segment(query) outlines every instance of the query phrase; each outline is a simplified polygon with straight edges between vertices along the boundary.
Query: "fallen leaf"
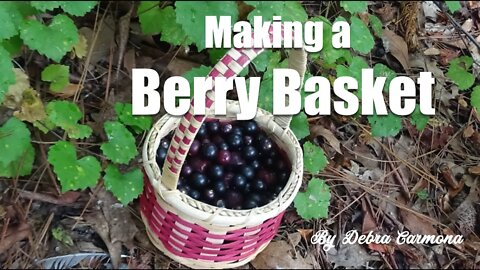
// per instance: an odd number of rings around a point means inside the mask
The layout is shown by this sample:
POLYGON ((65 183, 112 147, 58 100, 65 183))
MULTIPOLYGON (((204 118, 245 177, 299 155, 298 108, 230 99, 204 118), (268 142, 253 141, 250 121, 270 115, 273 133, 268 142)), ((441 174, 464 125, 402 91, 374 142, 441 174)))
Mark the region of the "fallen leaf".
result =
POLYGON ((302 237, 300 233, 298 232, 294 233, 290 233, 288 234, 288 238, 290 242, 293 247, 297 246, 300 242, 301 241, 301 237, 302 237))
POLYGON ((480 175, 480 165, 476 165, 478 166, 470 167, 468 170, 469 173, 476 175, 480 175))
POLYGON ((408 47, 404 39, 392 31, 388 29, 384 29, 382 37, 383 44, 386 51, 391 53, 400 63, 407 73, 409 69, 409 60, 408 47))
POLYGON ((46 114, 44 105, 41 99, 38 92, 31 88, 27 88, 29 89, 24 90, 22 96, 22 100, 20 106, 20 110, 14 112, 14 116, 23 121, 26 121, 32 123, 46 119, 46 114))
POLYGON ((440 54, 440 50, 434 47, 430 47, 432 48, 429 48, 423 52, 425 54, 423 55, 430 56, 438 55, 440 54))
POLYGON ((360 268, 361 266, 365 266, 368 262, 373 261, 380 261, 380 257, 369 255, 366 250, 362 246, 357 243, 353 244, 341 244, 338 250, 332 249, 327 252, 327 258, 331 263, 335 264, 335 268, 343 267, 348 268, 360 268))
POLYGON ((307 241, 308 241, 313 234, 313 230, 311 229, 297 229, 297 230, 306 242, 307 241))
POLYGON ((63 92, 51 92, 53 95, 64 98, 68 98, 74 96, 78 88, 79 84, 70 83, 61 91, 63 92))
POLYGON ((4 98, 3 105, 8 108, 15 109, 19 108, 21 102, 23 97, 23 93, 26 89, 30 88, 30 85, 28 77, 21 69, 14 68, 15 80, 15 84, 9 86, 4 98))
POLYGON ((313 262, 311 256, 307 256, 307 258, 300 257, 294 258, 292 255, 292 246, 288 242, 281 240, 282 241, 271 242, 255 259, 250 262, 256 269, 313 269, 313 262))
POLYGON ((340 143, 340 142, 333 133, 333 132, 319 125, 315 125, 310 127, 310 133, 314 136, 322 136, 332 148, 334 148, 336 152, 342 154, 340 143))
POLYGON ((430 235, 438 235, 437 230, 433 227, 433 223, 432 223, 428 220, 422 218, 415 214, 414 214, 407 210, 400 208, 400 215, 405 226, 411 233, 411 234, 430 235))
POLYGON ((124 67, 127 71, 131 78, 132 69, 136 67, 136 57, 135 50, 136 49, 132 48, 125 53, 124 58, 123 65, 124 67))
POLYGON ((366 202, 364 198, 362 198, 362 205, 363 219, 362 230, 362 234, 367 234, 372 231, 376 231, 378 228, 377 224, 371 213, 370 209, 368 207, 366 202))
POLYGON ((76 57, 80 58, 80 59, 85 57, 87 54, 88 43, 87 39, 84 35, 80 34, 79 33, 79 38, 77 44, 73 45, 72 58, 76 56, 76 57))
POLYGON ((369 243, 368 246, 370 250, 376 251, 381 253, 385 253, 392 254, 394 250, 394 248, 390 246, 385 244, 369 243))

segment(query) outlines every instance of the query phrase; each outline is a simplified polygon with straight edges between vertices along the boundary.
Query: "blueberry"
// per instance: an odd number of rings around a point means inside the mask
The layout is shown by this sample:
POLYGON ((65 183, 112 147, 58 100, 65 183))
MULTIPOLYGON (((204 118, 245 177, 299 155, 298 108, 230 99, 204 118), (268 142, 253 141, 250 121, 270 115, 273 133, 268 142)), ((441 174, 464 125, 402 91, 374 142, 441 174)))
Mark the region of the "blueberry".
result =
POLYGON ((253 141, 253 137, 248 135, 246 136, 244 136, 243 141, 244 145, 247 146, 252 145, 253 141))
POLYGON ((219 180, 218 180, 213 183, 213 187, 214 191, 218 194, 222 194, 226 192, 227 189, 226 186, 225 182, 221 179, 219 180))
POLYGON ((230 152, 227 150, 220 150, 217 155, 217 163, 224 166, 230 164, 231 160, 231 152, 230 152))
POLYGON ((201 196, 201 194, 198 190, 192 189, 190 189, 187 194, 188 195, 194 199, 197 200, 199 200, 201 196))
POLYGON ((207 134, 207 129, 205 123, 204 122, 198 130, 197 135, 197 136, 201 138, 206 136, 207 134))
POLYGON ((206 144, 212 143, 211 142, 211 140, 207 137, 205 137, 201 139, 201 142, 202 146, 206 144))
POLYGON ((237 126, 233 126, 232 130, 231 131, 232 134, 237 134, 242 136, 243 135, 243 131, 242 131, 241 127, 237 126))
POLYGON ((209 180, 208 179, 204 174, 200 173, 196 172, 198 173, 194 173, 191 177, 191 182, 195 187, 200 188, 204 187, 208 184, 209 180))
POLYGON ((271 187, 275 186, 277 182, 277 180, 274 173, 271 172, 265 169, 260 169, 257 173, 256 175, 258 179, 260 179, 266 186, 271 187))
POLYGON ((250 209, 258 207, 258 203, 255 201, 249 198, 246 198, 248 199, 244 201, 243 205, 243 209, 250 209))
POLYGON ((232 149, 239 149, 242 145, 242 137, 240 134, 232 133, 234 134, 230 134, 227 138, 227 142, 232 149))
POLYGON ((236 175, 232 172, 227 172, 223 178, 223 182, 224 182, 227 189, 231 189, 229 188, 233 187, 233 179, 235 176, 236 175))
POLYGON ((273 148, 273 141, 268 138, 264 138, 263 140, 259 141, 259 143, 258 147, 260 148, 259 150, 266 154, 270 153, 270 152, 273 148))
POLYGON ((273 192, 274 190, 274 194, 277 194, 278 197, 278 193, 279 195, 282 190, 283 190, 284 186, 278 185, 276 187, 275 185, 273 192))
POLYGON ((244 190, 247 183, 247 179, 243 175, 239 174, 236 174, 233 179, 233 182, 235 189, 240 190, 244 190))
POLYGON ((284 159, 280 158, 281 159, 278 159, 276 164, 275 165, 276 169, 281 170, 285 170, 287 167, 287 163, 284 159))
POLYGON ((258 126, 256 122, 252 120, 250 121, 245 122, 243 126, 244 126, 244 131, 248 134, 255 134, 258 128, 258 126))
POLYGON ((231 123, 226 122, 221 125, 221 129, 223 134, 230 134, 232 131, 233 127, 231 123))
POLYGON ((209 133, 212 134, 216 134, 220 129, 220 124, 217 119, 213 121, 207 122, 206 126, 209 133))
POLYGON ((221 142, 223 143, 217 144, 218 151, 219 150, 229 150, 229 147, 227 143, 225 142, 221 142))
POLYGON ((194 157, 191 161, 191 163, 190 163, 194 171, 201 173, 204 173, 208 165, 208 161, 200 158, 201 157, 194 157))
POLYGON ((241 209, 243 201, 243 197, 241 193, 234 191, 228 191, 225 197, 226 199, 226 206, 230 209, 241 209))
POLYGON ((213 159, 216 157, 217 153, 217 147, 212 143, 207 143, 202 146, 202 153, 205 158, 209 159, 213 159))
POLYGON ((246 146, 243 150, 243 157, 247 160, 252 160, 256 158, 257 156, 257 151, 254 146, 249 145, 251 146, 246 146))
POLYGON ((211 141, 216 145, 218 146, 219 145, 225 142, 224 138, 223 137, 219 135, 215 135, 212 139, 211 141))
POLYGON ((218 199, 215 203, 216 206, 220 208, 225 208, 226 206, 225 201, 222 199, 218 199))
POLYGON ((287 182, 290 176, 290 173, 286 171, 280 171, 277 173, 277 177, 279 181, 282 185, 285 185, 287 182))
POLYGON ((265 158, 263 162, 263 163, 266 167, 273 168, 275 164, 275 159, 272 157, 267 157, 269 158, 265 158))
POLYGON ((160 145, 161 148, 168 149, 170 142, 164 138, 164 139, 161 140, 160 145))
POLYGON ((241 172, 247 179, 251 179, 254 178, 255 174, 255 169, 254 171, 253 167, 249 166, 245 166, 241 168, 241 172))
POLYGON ((253 169, 257 170, 261 168, 261 163, 258 159, 254 159, 256 160, 251 161, 250 165, 253 169))
POLYGON ((167 155, 168 151, 167 149, 163 148, 158 148, 156 157, 157 163, 158 163, 160 167, 162 167, 165 159, 167 155))
POLYGON ((258 205, 261 205, 261 203, 263 200, 262 201, 262 197, 261 195, 257 193, 252 193, 254 194, 250 194, 249 197, 252 200, 256 202, 257 202, 258 205))
POLYGON ((214 179, 218 179, 222 178, 224 174, 224 170, 222 166, 218 165, 214 165, 209 168, 209 176, 214 179))
POLYGON ((216 194, 214 190, 212 189, 205 189, 203 193, 203 197, 204 201, 211 202, 215 200, 216 198, 216 194))
POLYGON ((181 175, 186 177, 190 175, 191 175, 192 171, 193 173, 193 169, 192 167, 189 163, 185 162, 182 167, 181 171, 181 175))
POLYGON ((265 182, 261 181, 263 180, 257 179, 253 181, 252 184, 253 189, 257 191, 264 191, 266 188, 265 182))
POLYGON ((240 154, 241 153, 236 152, 232 152, 231 154, 230 165, 237 167, 243 166, 245 163, 245 161, 240 154))
POLYGON ((178 188, 179 191, 183 193, 188 195, 191 189, 191 187, 187 185, 185 185, 183 186, 178 188))
POLYGON ((189 150, 188 155, 192 156, 196 155, 199 151, 201 147, 201 144, 199 140, 195 139, 192 143, 189 150))

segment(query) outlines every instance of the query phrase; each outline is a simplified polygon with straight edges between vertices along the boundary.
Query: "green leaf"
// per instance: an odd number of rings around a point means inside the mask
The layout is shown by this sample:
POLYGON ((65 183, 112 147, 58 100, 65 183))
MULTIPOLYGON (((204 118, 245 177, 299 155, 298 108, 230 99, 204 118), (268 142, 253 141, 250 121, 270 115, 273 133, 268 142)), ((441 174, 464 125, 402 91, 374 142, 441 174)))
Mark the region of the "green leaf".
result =
POLYGON ((381 37, 382 35, 383 29, 383 25, 381 21, 377 16, 370 14, 369 13, 369 18, 370 24, 374 32, 377 37, 381 37))
POLYGON ((126 126, 130 126, 134 129, 136 133, 139 133, 150 129, 152 125, 152 116, 132 116, 132 104, 128 103, 123 103, 117 102, 114 106, 115 111, 120 121, 126 126))
POLYGON ((34 19, 27 19, 20 27, 20 35, 26 45, 32 49, 36 50, 41 53, 57 62, 59 62, 64 55, 71 50, 74 45, 78 42, 78 31, 73 21, 65 15, 55 15, 49 26, 46 26, 34 19))
POLYGON ((98 1, 31 1, 31 5, 37 9, 44 12, 48 10, 51 11, 56 8, 60 7, 67 13, 76 16, 82 16, 84 15, 95 7, 98 1))
POLYGON ((176 10, 176 22, 181 25, 184 31, 195 43, 199 51, 203 50, 205 47, 205 16, 218 16, 231 16, 232 24, 237 21, 238 15, 237 3, 230 1, 205 1, 200 4, 195 1, 175 1, 176 10))
POLYGON ((9 53, 4 48, 0 46, 0 104, 4 101, 4 97, 6 93, 8 90, 9 86, 15 83, 15 75, 14 70, 9 53))
POLYGON ((219 62, 222 57, 227 53, 229 49, 225 48, 212 48, 208 50, 210 62, 214 65, 219 62))
POLYGON ((367 9, 368 5, 367 1, 340 1, 340 6, 346 10, 347 11, 353 14, 354 13, 358 13, 365 12, 367 9))
POLYGON ((263 21, 271 21, 273 18, 273 16, 282 16, 282 21, 295 21, 304 22, 309 18, 305 10, 302 6, 299 1, 243 1, 248 5, 253 6, 255 9, 249 13, 247 18, 252 24, 254 20, 254 16, 262 16, 263 21))
POLYGON ((411 119, 412 125, 413 123, 418 131, 422 131, 427 125, 429 121, 430 117, 421 113, 419 105, 417 104, 413 113, 412 114, 411 119))
POLYGON ((104 128, 108 138, 108 142, 101 145, 101 149, 107 158, 112 161, 116 163, 122 164, 126 164, 138 154, 137 147, 136 149, 135 139, 132 134, 124 125, 119 122, 114 121, 110 121, 104 123, 104 128))
POLYGON ((321 56, 325 63, 325 64, 330 65, 335 63, 339 59, 343 58, 349 61, 352 57, 349 49, 340 49, 334 48, 331 41, 333 35, 331 22, 326 18, 322 16, 318 16, 311 19, 311 21, 316 21, 323 22, 323 46, 321 51, 312 53, 309 54, 312 59, 317 59, 321 56))
POLYGON ((162 34, 160 39, 163 41, 168 42, 174 45, 187 45, 192 43, 192 40, 187 38, 187 36, 181 25, 176 22, 176 13, 172 6, 168 6, 162 9, 158 5, 159 1, 142 1, 138 9, 139 19, 143 34, 162 34))
POLYGON ((426 189, 422 189, 418 191, 417 190, 416 195, 417 195, 419 199, 423 200, 427 200, 429 196, 428 191, 426 189))
POLYGON ((307 141, 303 146, 304 156, 304 166, 306 170, 313 174, 315 174, 323 170, 327 165, 329 163, 322 148, 307 141))
POLYGON ((54 92, 62 92, 62 91, 69 83, 69 67, 64 65, 55 64, 51 64, 45 68, 42 72, 41 75, 41 79, 44 81, 51 82, 50 87, 50 89, 54 92))
POLYGON ((473 88, 473 91, 471 95, 471 103, 472 107, 476 109, 477 114, 480 116, 480 86, 477 86, 473 88))
POLYGON ((271 78, 266 78, 268 79, 263 79, 260 84, 260 88, 258 102, 258 107, 259 107, 271 113, 273 112, 273 79, 271 78))
POLYGON ((74 244, 73 240, 66 230, 62 229, 61 227, 57 227, 52 229, 52 236, 58 241, 64 244, 69 246, 73 246, 74 244))
POLYGON ((2 40, 0 42, 0 47, 2 47, 6 50, 7 50, 10 55, 11 58, 17 57, 21 51, 22 45, 23 47, 23 42, 20 37, 19 34, 8 39, 2 40))
POLYGON ((402 118, 398 116, 391 113, 387 115, 373 115, 368 117, 368 120, 371 125, 371 132, 374 137, 384 137, 395 136, 401 131, 402 127, 402 118))
POLYGON ((361 97, 362 85, 362 69, 368 68, 369 66, 368 65, 363 58, 356 56, 357 57, 353 57, 349 67, 346 67, 342 65, 339 65, 336 67, 337 77, 348 76, 352 77, 356 79, 358 83, 358 90, 356 93, 357 96, 361 97))
POLYGON ((450 63, 449 68, 447 74, 446 72, 447 77, 451 79, 454 83, 458 85, 459 90, 466 90, 470 88, 475 82, 475 78, 473 74, 469 72, 470 67, 472 66, 473 62, 472 58, 468 56, 463 56, 453 59, 450 63))
POLYGON ((100 177, 100 172, 101 168, 100 164, 96 158, 91 156, 86 156, 78 160, 75 148, 71 143, 64 141, 58 141, 52 146, 50 148, 48 152, 48 160, 51 165, 53 165, 53 169, 61 185, 62 192, 73 190, 83 189, 95 185, 100 177))
POLYGON ((112 192, 119 200, 123 205, 127 205, 128 203, 132 201, 140 195, 143 191, 143 176, 142 172, 138 169, 123 174, 119 171, 117 167, 113 165, 108 165, 105 171, 105 177, 104 175, 105 185, 106 189, 112 192))
POLYGON ((298 213, 302 218, 306 220, 320 218, 328 218, 328 208, 330 204, 331 195, 329 186, 324 181, 317 178, 312 178, 309 182, 307 188, 305 192, 299 192, 294 200, 294 205, 298 213))
POLYGON ((33 9, 26 3, 19 2, 15 1, 4 1, 0 6, 0 21, 2 22, 2 26, 0 28, 0 40, 10 38, 18 34, 18 28, 21 23, 26 16, 33 14, 33 9))
POLYGON ((373 68, 373 72, 375 77, 386 77, 386 81, 384 87, 384 91, 388 93, 389 89, 390 82, 396 77, 396 73, 392 70, 383 64, 379 63, 377 63, 373 68))
POLYGON ((12 117, 0 128, 0 164, 4 166, 8 165, 12 162, 18 160, 24 153, 27 149, 30 144, 30 132, 24 123, 17 119, 12 117))
POLYGON ((299 140, 300 140, 310 135, 309 124, 307 120, 307 116, 303 111, 298 114, 293 116, 291 121, 290 124, 290 128, 297 138, 299 140))
POLYGON ((190 87, 190 97, 193 97, 194 95, 194 78, 197 77, 207 77, 212 68, 210 67, 205 66, 201 65, 200 67, 193 68, 182 75, 184 78, 188 80, 190 87))
POLYGON ((263 52, 255 58, 252 62, 255 66, 257 71, 262 72, 264 72, 267 68, 268 65, 270 61, 270 59, 273 53, 271 50, 266 50, 263 52))
MULTIPOLYGON (((26 149, 19 158, 6 165, 0 164, 0 177, 5 177, 9 178, 13 177, 29 175, 32 171, 35 153, 33 146, 29 143, 26 149)), ((0 143, 2 140, 0 137, 0 143)))
POLYGON ((370 32, 368 28, 362 20, 355 16, 351 17, 351 47, 356 51, 365 54, 369 53, 375 44, 373 37, 370 32))
POLYGON ((461 5, 459 1, 445 1, 446 4, 449 9, 452 13, 460 9, 461 7, 461 5))
POLYGON ((46 106, 46 110, 48 118, 53 124, 65 130, 70 138, 78 139, 85 138, 89 137, 92 133, 92 129, 86 125, 78 124, 78 121, 84 116, 76 104, 68 101, 52 101, 46 106))

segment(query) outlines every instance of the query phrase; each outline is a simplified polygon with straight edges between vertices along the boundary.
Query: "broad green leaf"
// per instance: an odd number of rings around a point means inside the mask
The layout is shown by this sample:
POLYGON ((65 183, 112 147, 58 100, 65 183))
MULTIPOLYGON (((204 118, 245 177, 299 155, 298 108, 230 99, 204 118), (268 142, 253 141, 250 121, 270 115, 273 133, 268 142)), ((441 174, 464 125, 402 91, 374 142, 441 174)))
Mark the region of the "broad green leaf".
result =
POLYGON ((190 87, 190 97, 193 97, 194 93, 194 78, 197 77, 207 77, 210 72, 212 68, 210 67, 205 66, 201 65, 200 67, 193 68, 182 75, 182 77, 183 77, 188 80, 190 87))
POLYGON ((356 91, 356 95, 361 98, 362 92, 362 87, 361 89, 362 81, 362 69, 368 68, 368 65, 363 58, 357 56, 352 58, 351 64, 347 67, 343 66, 344 65, 339 65, 336 67, 337 77, 348 76, 350 76, 356 79, 358 83, 358 91, 356 91))
POLYGON ((473 91, 471 95, 471 103, 472 107, 476 109, 477 114, 480 116, 480 86, 477 86, 473 88, 473 91))
POLYGON ((135 169, 131 171, 124 174, 121 173, 116 166, 110 164, 106 169, 104 178, 105 182, 105 186, 107 190, 111 191, 119 200, 123 205, 127 205, 141 194, 143 190, 143 174, 139 169, 135 169))
POLYGON ((53 169, 61 185, 62 192, 87 188, 95 185, 100 177, 101 166, 99 162, 95 157, 87 156, 77 160, 77 156, 75 148, 71 143, 64 141, 58 141, 52 146, 50 148, 48 152, 48 160, 51 165, 53 165, 53 169))
MULTIPOLYGON (((29 143, 26 149, 18 159, 13 161, 6 165, 0 164, 0 177, 5 177, 10 178, 18 176, 25 176, 30 174, 32 170, 34 161, 35 151, 32 145, 29 143)), ((0 143, 2 140, 0 137, 0 143)))
POLYGON ((44 81, 51 82, 50 87, 52 91, 57 93, 62 91, 69 83, 69 67, 64 65, 55 64, 51 64, 45 68, 42 72, 41 75, 41 79, 44 81))
POLYGON ((214 65, 219 62, 222 57, 227 53, 229 49, 227 48, 212 48, 208 50, 209 56, 210 61, 212 65, 214 65))
POLYGON ((98 1, 31 1, 31 5, 37 9, 44 12, 47 11, 51 11, 56 8, 60 7, 67 13, 76 16, 82 16, 84 15, 95 7, 98 1))
POLYGON ((263 21, 271 21, 273 18, 273 16, 282 16, 282 21, 294 21, 305 22, 308 18, 307 14, 305 10, 302 6, 299 1, 243 1, 248 5, 253 6, 255 9, 249 13, 247 18, 252 24, 254 21, 254 16, 262 16, 263 21))
POLYGON ((460 9, 461 7, 460 1, 445 1, 446 4, 449 9, 452 13, 460 9))
POLYGON ((312 178, 309 182, 307 188, 305 192, 299 192, 294 200, 294 205, 296 209, 298 214, 305 220, 321 218, 328 218, 328 208, 330 204, 331 195, 329 186, 324 181, 317 178, 312 178))
POLYGON ((290 128, 297 138, 299 140, 300 140, 310 135, 309 126, 309 124, 307 120, 307 116, 303 111, 298 114, 293 116, 291 121, 290 124, 290 128))
POLYGON ((273 79, 271 78, 266 78, 268 79, 263 79, 260 84, 259 96, 258 101, 258 107, 259 107, 271 113, 273 112, 273 79))
POLYGON ((384 137, 395 136, 401 131, 402 127, 402 118, 392 113, 387 114, 389 115, 376 115, 368 116, 368 120, 371 126, 371 132, 374 137, 384 137))
POLYGON ((252 61, 252 62, 255 66, 257 71, 262 72, 263 72, 266 70, 269 63, 271 57, 273 53, 271 50, 265 50, 252 61))
POLYGON ((162 9, 158 5, 159 1, 142 1, 138 9, 139 19, 143 34, 161 34, 161 40, 176 45, 187 45, 192 43, 192 40, 187 38, 187 36, 181 25, 176 22, 176 13, 172 6, 168 6, 162 9))
POLYGON ((346 10, 347 11, 353 14, 354 13, 359 13, 367 11, 368 4, 367 1, 340 1, 340 6, 346 10))
POLYGON ((110 160, 116 163, 122 164, 126 164, 138 154, 137 147, 136 149, 135 139, 132 134, 124 125, 119 122, 114 121, 110 121, 104 123, 104 128, 108 138, 108 142, 102 144, 101 149, 106 157, 110 160))
POLYGON ((427 125, 429 121, 430 117, 421 113, 419 105, 417 104, 414 111, 411 116, 411 121, 415 126, 418 131, 422 131, 427 125))
POLYGON ((457 84, 460 90, 466 90, 470 88, 475 82, 475 78, 473 74, 469 72, 470 67, 472 66, 473 62, 472 58, 468 56, 463 56, 453 59, 450 63, 449 68, 446 76, 450 79, 456 84, 457 84))
POLYGON ((381 37, 383 32, 383 25, 381 21, 377 16, 369 14, 369 18, 370 24, 374 32, 377 37, 381 37))
POLYGON ((21 49, 23 45, 23 42, 18 34, 8 39, 0 40, 0 47, 2 47, 10 54, 11 58, 13 58, 19 56, 21 49))
POLYGON ((12 117, 2 126, 0 128, 0 165, 6 166, 20 158, 28 148, 30 144, 30 132, 24 123, 17 119, 12 117))
POLYGON ((0 46, 0 104, 4 101, 4 97, 6 93, 8 90, 9 86, 15 83, 15 75, 14 70, 9 53, 9 52, 4 49, 4 48, 0 46))
POLYGON ((419 199, 423 200, 427 200, 429 196, 428 191, 425 189, 420 189, 422 190, 418 190, 416 193, 416 195, 417 195, 419 199))
POLYGON ((237 21, 238 15, 237 3, 230 1, 205 1, 200 4, 195 1, 175 1, 176 22, 181 25, 184 31, 195 43, 199 51, 205 49, 205 17, 209 16, 231 16, 232 24, 237 21))
POLYGON ((53 17, 51 23, 47 26, 34 19, 27 19, 20 27, 20 35, 24 42, 29 48, 34 49, 57 62, 59 62, 65 54, 71 50, 74 45, 78 42, 78 31, 73 21, 67 15, 60 14, 53 17))
POLYGON ((8 39, 18 34, 18 30, 19 25, 23 22, 24 18, 33 14, 35 10, 25 1, 3 1, 0 5, 0 21, 2 22, 2 26, 0 28, 0 40, 8 39))
POLYGON ((72 237, 68 234, 68 232, 60 227, 57 227, 52 229, 52 236, 58 241, 64 244, 69 246, 73 246, 74 244, 72 237))
POLYGON ((316 21, 323 22, 323 46, 321 52, 313 52, 309 54, 312 59, 318 59, 320 56, 324 60, 325 64, 330 65, 335 63, 339 59, 343 58, 349 62, 352 57, 349 49, 338 49, 333 47, 332 42, 332 37, 333 35, 331 22, 326 18, 322 16, 318 16, 311 19, 311 21, 316 21))
POLYGON ((303 146, 304 158, 304 166, 307 171, 313 174, 315 174, 323 170, 327 165, 329 163, 322 148, 307 141, 303 146))
POLYGON ((351 47, 356 51, 365 54, 369 53, 375 44, 373 37, 365 23, 354 15, 351 19, 351 39, 350 37, 351 43, 351 47))
POLYGON ((48 118, 53 124, 65 130, 70 138, 78 139, 85 138, 89 137, 92 133, 92 129, 86 125, 78 124, 78 121, 84 116, 76 104, 68 101, 52 101, 46 106, 46 110, 48 118))
POLYGON ((389 91, 390 82, 396 77, 396 73, 392 70, 383 64, 379 63, 377 63, 373 68, 374 77, 386 77, 386 81, 384 87, 384 91, 388 93, 389 91))
POLYGON ((126 126, 130 126, 134 129, 136 133, 139 133, 150 129, 152 125, 152 116, 132 116, 132 104, 128 103, 123 103, 117 102, 114 106, 115 111, 120 121, 126 126))

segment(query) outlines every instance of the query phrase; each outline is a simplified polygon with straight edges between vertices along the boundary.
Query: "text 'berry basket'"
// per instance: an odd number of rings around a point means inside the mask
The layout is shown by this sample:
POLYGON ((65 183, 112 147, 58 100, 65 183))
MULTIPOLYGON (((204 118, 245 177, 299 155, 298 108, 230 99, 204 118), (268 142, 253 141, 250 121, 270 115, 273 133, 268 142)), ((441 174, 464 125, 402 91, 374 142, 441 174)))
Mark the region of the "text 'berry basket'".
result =
MULTIPOLYGON (((292 116, 275 116, 264 110, 258 109, 254 121, 285 153, 291 165, 291 173, 284 186, 276 197, 265 205, 246 210, 236 210, 214 206, 195 199, 177 189, 178 182, 183 164, 198 130, 206 118, 213 117, 222 121, 234 121, 240 110, 239 102, 228 100, 227 105, 227 114, 221 117, 210 115, 213 102, 213 94, 209 91, 206 98, 207 116, 193 115, 193 98, 189 112, 184 117, 175 117, 167 114, 157 121, 147 136, 143 149, 143 158, 145 174, 145 188, 140 200, 142 218, 146 226, 149 237, 156 247, 175 261, 192 268, 230 268, 246 264, 265 248, 277 232, 285 210, 291 204, 301 185, 303 174, 303 152, 296 137, 288 127, 292 116), (157 163, 156 155, 161 139, 174 132, 162 170, 157 163)), ((254 59, 264 49, 231 49, 215 66, 208 76, 234 77, 254 59)), ((302 49, 293 49, 289 55, 289 67, 298 71, 303 81, 306 65, 306 52, 302 49)))

